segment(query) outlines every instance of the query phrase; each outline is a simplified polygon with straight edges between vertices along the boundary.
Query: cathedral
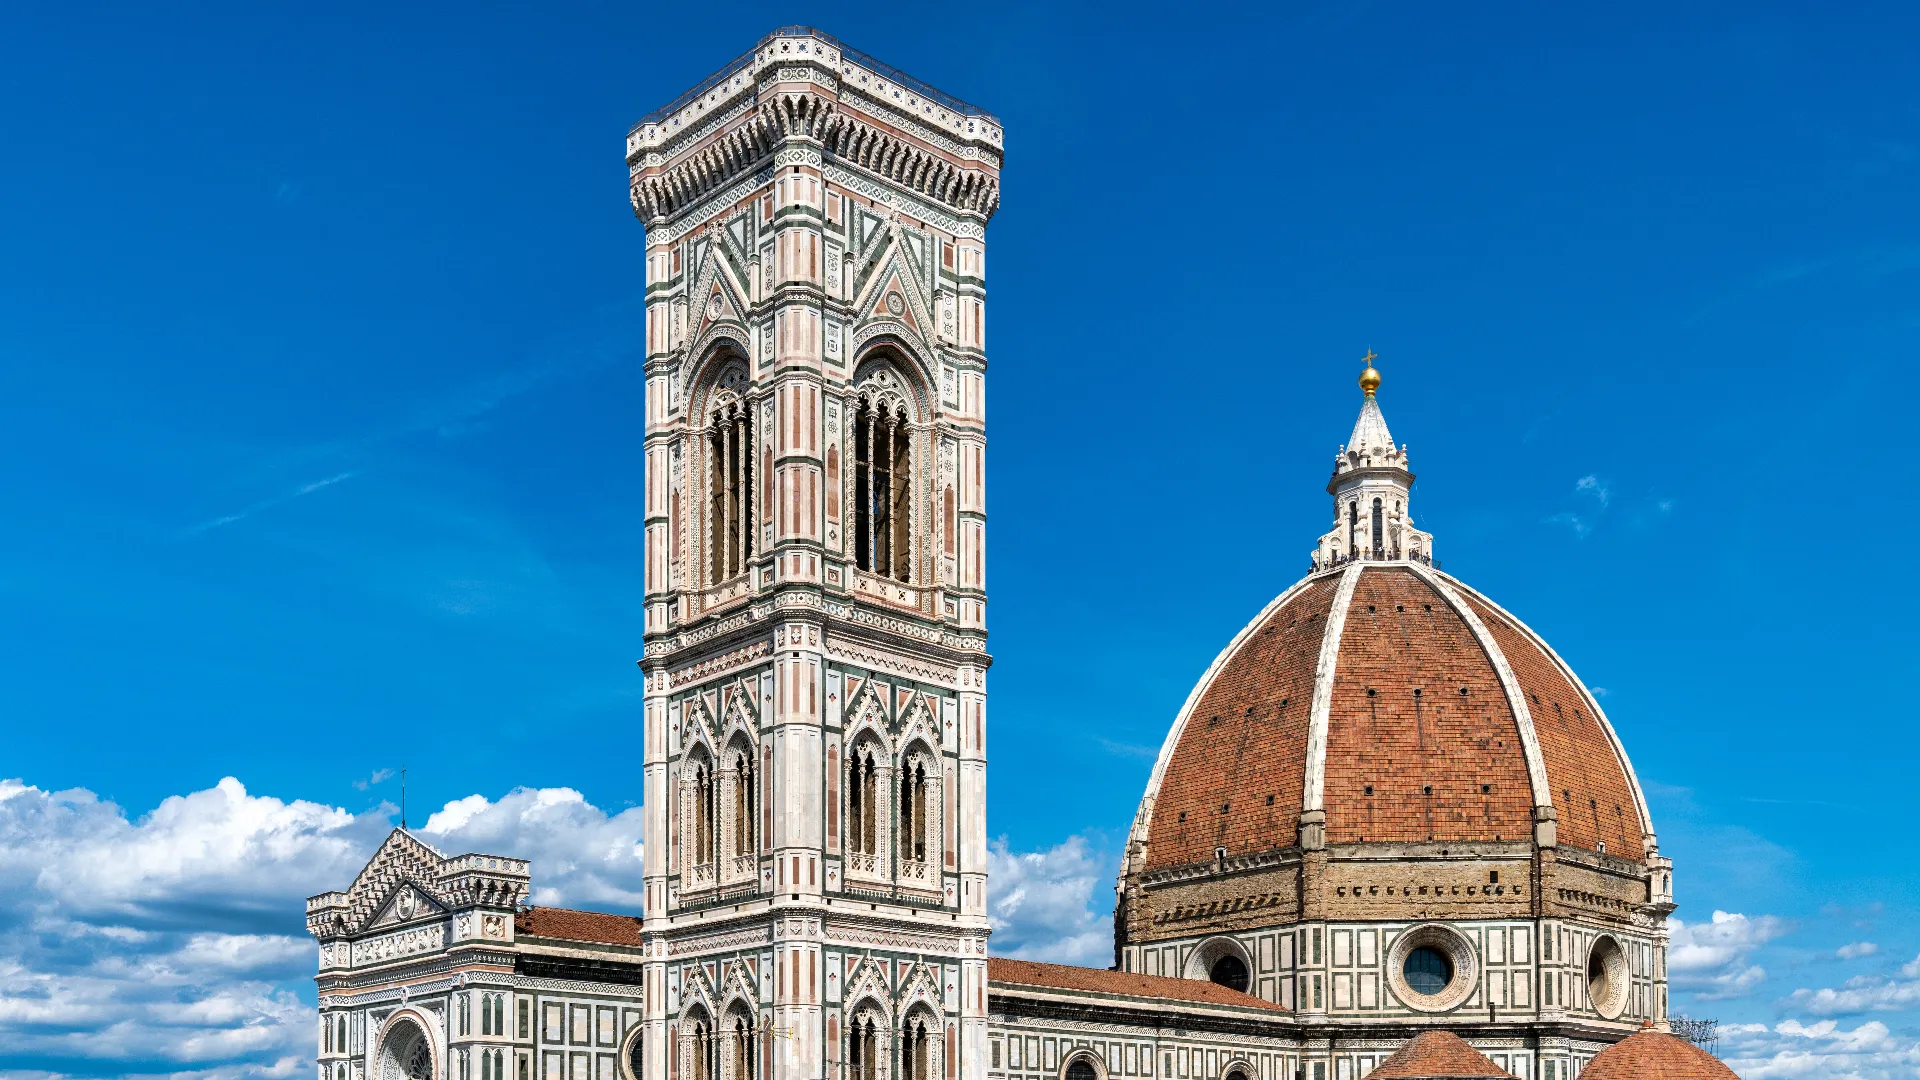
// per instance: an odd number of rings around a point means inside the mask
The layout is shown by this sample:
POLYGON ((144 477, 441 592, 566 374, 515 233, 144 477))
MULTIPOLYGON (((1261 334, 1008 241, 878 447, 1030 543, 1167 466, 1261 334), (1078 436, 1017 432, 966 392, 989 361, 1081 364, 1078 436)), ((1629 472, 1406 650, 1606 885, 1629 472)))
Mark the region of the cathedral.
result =
POLYGON ((1330 528, 1312 548, 1310 568, 1228 642, 1173 719, 1130 830, 1117 883, 1113 966, 1097 970, 990 956, 988 920, 985 231, 998 205, 1004 134, 998 119, 808 27, 781 28, 627 133, 631 204, 645 228, 644 911, 606 914, 526 905, 541 853, 448 854, 396 829, 346 890, 309 898, 306 923, 318 942, 317 1080, 1350 1080, 1444 1076, 1557 1080, 1734 1075, 1665 1029, 1671 876, 1626 752, 1598 703, 1560 656, 1515 616, 1439 567, 1431 535, 1414 527, 1408 450, 1390 435, 1369 362, 1356 425, 1332 465, 1330 528))

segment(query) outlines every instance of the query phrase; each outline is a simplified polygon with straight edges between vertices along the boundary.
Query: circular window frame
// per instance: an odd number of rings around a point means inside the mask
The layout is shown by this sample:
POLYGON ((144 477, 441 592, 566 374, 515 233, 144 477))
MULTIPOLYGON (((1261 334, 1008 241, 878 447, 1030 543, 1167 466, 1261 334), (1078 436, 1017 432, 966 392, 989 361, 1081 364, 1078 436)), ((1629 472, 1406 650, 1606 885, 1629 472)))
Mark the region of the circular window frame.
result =
POLYGON ((1631 976, 1624 944, 1612 934, 1598 934, 1589 945, 1582 972, 1589 1006, 1604 1019, 1617 1020, 1624 1014, 1630 996, 1631 976), (1607 997, 1603 999, 1595 993, 1592 972, 1597 953, 1607 981, 1607 997))
POLYGON ((619 1044, 617 1066, 620 1076, 625 1080, 644 1080, 644 1077, 632 1070, 632 1059, 634 1051, 643 1047, 643 1037, 646 1024, 637 1022, 619 1044))
POLYGON ((1409 928, 1398 935, 1387 954, 1387 978, 1395 997, 1408 1008, 1422 1013, 1443 1013, 1461 1007, 1472 994, 1477 984, 1480 964, 1471 941, 1454 929, 1443 924, 1421 924, 1409 928), (1433 948, 1446 956, 1453 968, 1452 979, 1440 993, 1431 995, 1420 993, 1406 981, 1405 965, 1412 952, 1423 947, 1433 948))
POLYGON ((1241 942, 1229 935, 1215 935, 1200 942, 1189 955, 1185 968, 1185 978, 1210 982, 1212 967, 1223 957, 1231 955, 1239 959, 1248 971, 1249 985, 1245 993, 1253 995, 1256 984, 1254 977, 1255 968, 1251 954, 1241 942))

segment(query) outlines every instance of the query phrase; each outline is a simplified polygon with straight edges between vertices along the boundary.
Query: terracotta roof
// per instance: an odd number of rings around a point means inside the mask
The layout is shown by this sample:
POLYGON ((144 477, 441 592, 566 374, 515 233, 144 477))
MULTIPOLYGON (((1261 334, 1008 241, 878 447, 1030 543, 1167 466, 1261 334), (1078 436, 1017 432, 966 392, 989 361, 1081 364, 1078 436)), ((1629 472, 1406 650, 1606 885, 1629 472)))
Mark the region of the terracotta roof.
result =
POLYGON ((1248 633, 1237 652, 1218 668, 1192 708, 1161 779, 1152 809, 1146 870, 1211 859, 1217 846, 1226 846, 1230 854, 1293 846, 1302 802, 1308 728, 1318 654, 1338 581, 1333 576, 1308 584, 1248 633), (1227 799, 1223 792, 1243 792, 1238 800, 1227 799))
POLYGON ((1737 1076, 1729 1067, 1692 1043, 1672 1035, 1651 1030, 1643 1030, 1603 1051, 1592 1059, 1581 1074, 1582 1080, 1737 1080, 1737 1076))
POLYGON ((1192 1002, 1282 1012, 1289 1012, 1278 1004, 1207 981, 1173 978, 997 957, 988 957, 989 985, 1025 986, 1123 996, 1192 1002))
POLYGON ((1436 1029, 1424 1032, 1407 1043, 1366 1076, 1364 1080, 1456 1080, 1461 1077, 1476 1080, 1514 1080, 1513 1075, 1500 1068, 1458 1036, 1448 1031, 1436 1029))
POLYGON ((1304 581, 1250 624, 1202 679, 1172 734, 1142 807, 1145 854, 1128 872, 1210 861, 1220 847, 1230 856, 1295 846, 1307 771, 1310 717, 1317 692, 1328 704, 1322 796, 1327 842, 1528 841, 1532 835, 1533 788, 1520 729, 1503 677, 1467 617, 1448 600, 1447 590, 1481 623, 1512 674, 1511 688, 1526 698, 1564 843, 1639 861, 1647 828, 1630 773, 1590 698, 1535 634, 1477 594, 1445 575, 1428 576, 1405 563, 1362 564, 1304 581), (1320 686, 1319 656, 1341 582, 1356 573, 1330 680, 1320 686))
POLYGON ((515 935, 530 935, 568 940, 630 946, 641 946, 641 917, 546 907, 532 907, 515 914, 515 935))

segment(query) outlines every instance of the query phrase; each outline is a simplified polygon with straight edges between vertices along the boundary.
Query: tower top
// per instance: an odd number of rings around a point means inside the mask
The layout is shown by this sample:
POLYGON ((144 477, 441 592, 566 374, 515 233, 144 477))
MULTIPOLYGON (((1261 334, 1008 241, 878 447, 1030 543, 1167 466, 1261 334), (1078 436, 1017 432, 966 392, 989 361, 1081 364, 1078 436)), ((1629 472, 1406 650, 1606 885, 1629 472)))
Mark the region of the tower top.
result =
POLYGON ((1367 365, 1359 378, 1359 384, 1367 398, 1372 398, 1382 381, 1380 373, 1374 368, 1372 361, 1378 357, 1370 348, 1362 361, 1367 365))

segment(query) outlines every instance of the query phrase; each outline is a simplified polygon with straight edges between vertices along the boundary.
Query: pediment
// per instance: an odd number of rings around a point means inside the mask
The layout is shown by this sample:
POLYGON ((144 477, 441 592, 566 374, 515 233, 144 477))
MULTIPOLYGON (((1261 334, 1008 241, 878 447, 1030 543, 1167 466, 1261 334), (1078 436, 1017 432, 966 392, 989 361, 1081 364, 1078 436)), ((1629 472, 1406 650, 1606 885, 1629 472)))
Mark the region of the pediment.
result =
POLYGON ((905 325, 916 337, 925 338, 933 324, 925 297, 902 260, 897 256, 887 260, 885 266, 874 275, 860 305, 860 322, 889 321, 905 325))
POLYGON ((410 885, 423 896, 435 899, 427 883, 436 881, 445 856, 403 829, 394 829, 363 868, 347 891, 348 922, 357 930, 371 925, 397 897, 396 889, 403 884, 410 885))
POLYGON ((747 306, 745 286, 731 252, 722 245, 704 244, 695 263, 697 269, 690 295, 696 298, 699 306, 692 321, 695 327, 689 338, 698 340, 717 324, 729 323, 745 327, 747 306))
POLYGON ((379 928, 441 917, 447 913, 448 907, 425 888, 411 881, 401 881, 394 886, 391 893, 367 924, 368 929, 379 928))

